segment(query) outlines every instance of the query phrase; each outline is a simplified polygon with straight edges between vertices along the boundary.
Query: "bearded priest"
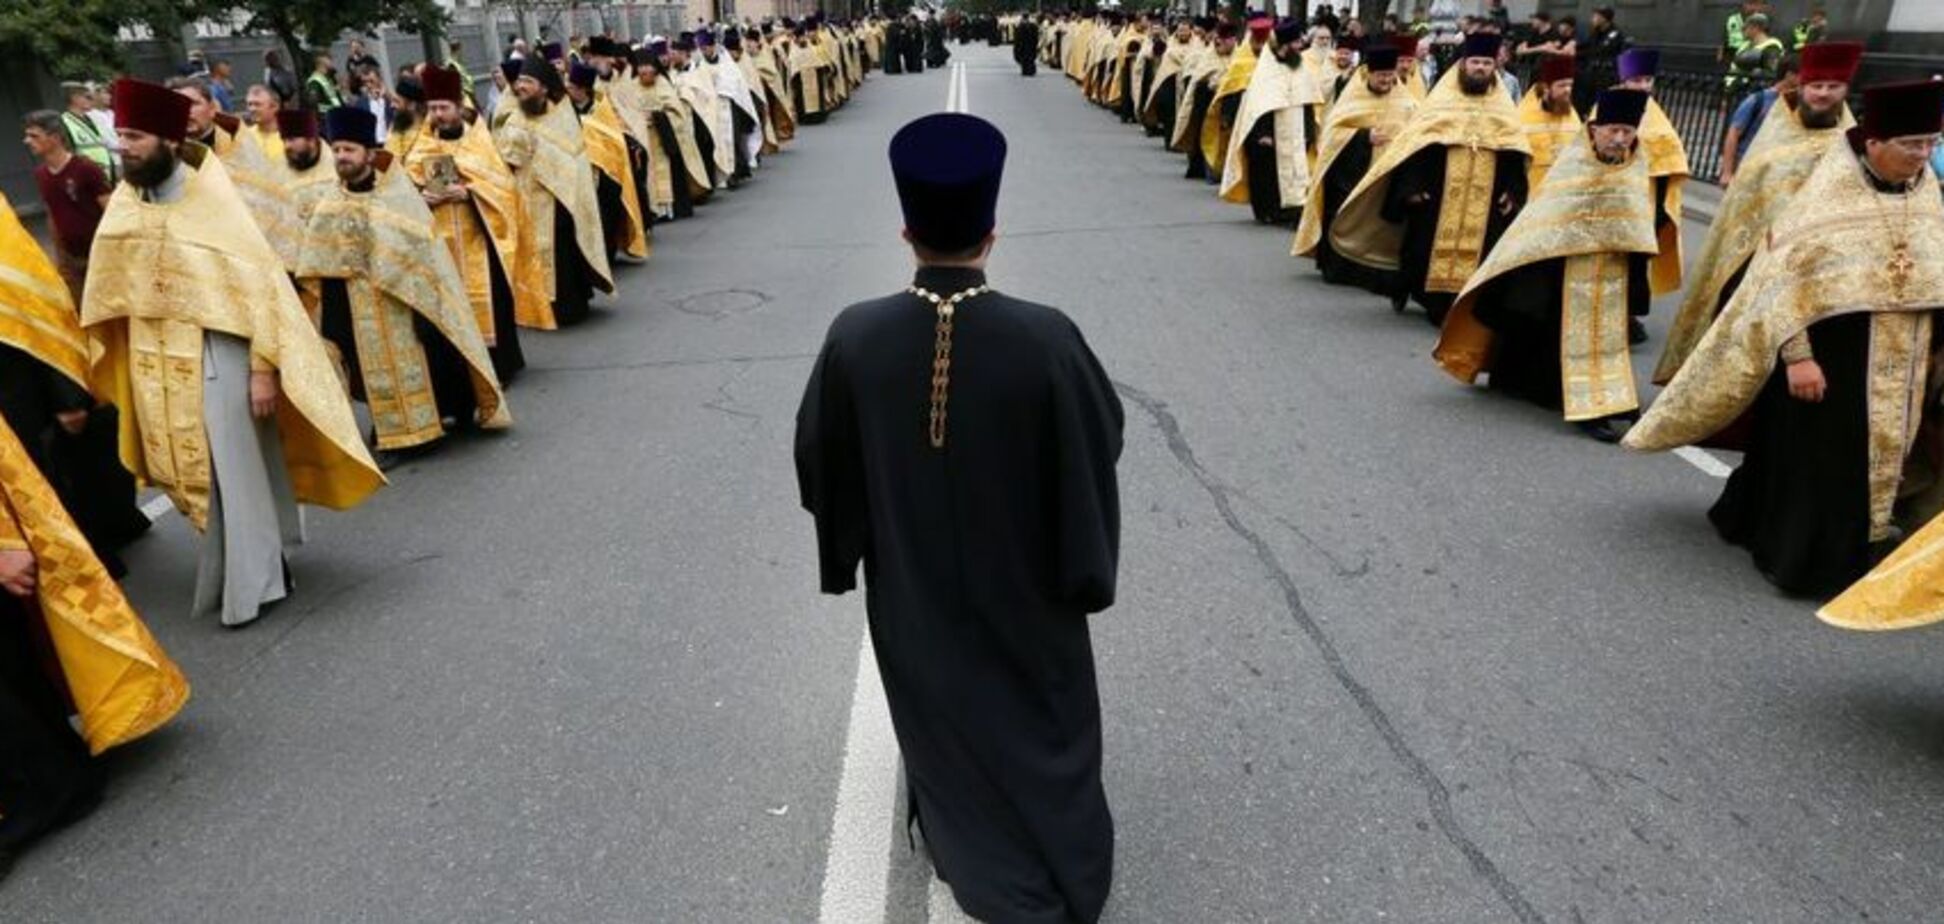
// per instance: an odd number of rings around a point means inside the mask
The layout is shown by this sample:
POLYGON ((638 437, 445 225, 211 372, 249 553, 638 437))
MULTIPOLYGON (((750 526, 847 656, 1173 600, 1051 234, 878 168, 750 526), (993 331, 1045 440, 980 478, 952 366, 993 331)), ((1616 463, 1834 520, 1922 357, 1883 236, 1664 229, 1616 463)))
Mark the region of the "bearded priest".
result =
POLYGON ((1303 63, 1300 45, 1301 25, 1288 21, 1277 27, 1242 96, 1235 125, 1227 147, 1220 193, 1225 201, 1250 204, 1257 223, 1290 225, 1306 200, 1311 179, 1309 149, 1316 127, 1310 123, 1312 109, 1323 104, 1323 93, 1303 63))
POLYGON ((438 244, 432 213, 402 170, 376 141, 376 116, 361 107, 341 107, 326 114, 338 182, 314 207, 296 277, 321 304, 320 328, 342 356, 352 397, 367 405, 380 452, 419 449, 435 443, 453 429, 501 429, 511 424, 491 359, 450 253, 438 244))
POLYGON ((613 274, 607 259, 595 181, 578 120, 566 100, 566 85, 558 68, 551 62, 531 57, 523 60, 521 74, 512 87, 518 104, 495 134, 496 146, 518 183, 526 221, 530 224, 540 289, 551 294, 551 313, 534 326, 544 329, 585 320, 595 290, 614 292, 613 274))
POLYGON ((81 319, 102 352, 94 365, 94 392, 122 410, 122 456, 130 472, 164 489, 191 525, 205 534, 195 593, 195 612, 220 611, 223 625, 234 627, 255 621, 263 606, 286 597, 292 587, 284 552, 303 538, 299 501, 341 510, 359 504, 385 483, 360 436, 338 372, 278 258, 252 220, 222 162, 208 148, 187 140, 189 99, 152 84, 123 78, 114 88, 115 119, 123 146, 126 181, 111 198, 94 242, 81 319))
POLYGON ((1456 299, 1433 357, 1449 374, 1467 384, 1489 371, 1491 387, 1557 411, 1591 438, 1610 444, 1619 440, 1615 422, 1635 417, 1639 404, 1628 349, 1628 321, 1651 296, 1650 264, 1660 252, 1658 229, 1672 220, 1661 211, 1645 153, 1639 150, 1637 131, 1650 99, 1643 91, 1616 89, 1602 92, 1590 125, 1570 144, 1563 146, 1549 180, 1528 203, 1456 299))
POLYGON ((1292 256, 1312 256, 1326 283, 1359 286, 1386 296, 1400 286, 1397 271, 1371 268, 1340 256, 1336 240, 1342 237, 1346 249, 1362 253, 1368 236, 1394 240, 1395 233, 1374 209, 1363 212, 1361 226, 1339 221, 1339 213, 1351 193, 1415 113, 1419 99, 1403 90, 1399 80, 1400 60, 1395 51, 1381 46, 1374 47, 1327 111, 1318 146, 1317 166, 1292 249, 1292 256))

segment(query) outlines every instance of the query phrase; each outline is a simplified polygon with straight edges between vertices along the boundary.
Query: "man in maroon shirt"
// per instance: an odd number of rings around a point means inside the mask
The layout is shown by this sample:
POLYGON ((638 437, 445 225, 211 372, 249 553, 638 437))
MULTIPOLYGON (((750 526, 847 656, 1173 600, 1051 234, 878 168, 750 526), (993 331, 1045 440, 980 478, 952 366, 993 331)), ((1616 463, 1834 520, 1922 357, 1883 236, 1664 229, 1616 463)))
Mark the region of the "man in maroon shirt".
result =
POLYGON ((49 111, 36 111, 25 118, 24 142, 40 163, 34 175, 53 228, 57 269, 68 285, 77 307, 81 299, 91 245, 112 189, 105 173, 95 163, 73 154, 59 114, 49 111))

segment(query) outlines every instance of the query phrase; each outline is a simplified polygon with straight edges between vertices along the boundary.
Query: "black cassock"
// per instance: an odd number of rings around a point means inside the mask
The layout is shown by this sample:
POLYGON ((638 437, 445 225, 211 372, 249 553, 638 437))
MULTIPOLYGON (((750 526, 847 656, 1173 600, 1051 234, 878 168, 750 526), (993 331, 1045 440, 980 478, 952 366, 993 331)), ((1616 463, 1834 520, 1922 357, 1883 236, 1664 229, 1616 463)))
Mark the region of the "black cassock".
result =
MULTIPOLYGON (((1552 410, 1562 410, 1562 337, 1565 258, 1538 261, 1511 271, 1483 286, 1474 309, 1475 318, 1494 331, 1495 339, 1489 385, 1494 388, 1552 410)), ((1651 300, 1649 277, 1650 254, 1628 254, 1627 298, 1631 315, 1644 314, 1651 300)))
POLYGON ((1217 89, 1204 81, 1194 83, 1187 135, 1188 153, 1188 164, 1185 179, 1207 179, 1210 174, 1210 167, 1203 153, 1200 141, 1204 120, 1209 117, 1208 111, 1217 89))
MULTIPOLYGON (((1445 186, 1446 146, 1432 144, 1417 152, 1395 170, 1382 209, 1384 219, 1404 225, 1400 261, 1400 284, 1429 314, 1434 322, 1441 323, 1456 297, 1456 292, 1426 292, 1425 288, 1445 186), (1410 205, 1407 200, 1420 193, 1430 196, 1422 205, 1410 205)), ((1497 152, 1490 208, 1480 255, 1481 263, 1514 219, 1527 198, 1526 154, 1510 150, 1497 152), (1509 194, 1515 206, 1509 214, 1501 212, 1497 205, 1501 196, 1509 194)))
POLYGON ((0 412, 44 477, 48 480, 97 555, 113 576, 121 577, 127 570, 116 552, 147 531, 151 523, 138 507, 134 477, 124 468, 119 455, 119 413, 113 405, 98 405, 87 391, 27 352, 0 342, 0 412), (89 411, 87 426, 80 434, 69 434, 57 424, 59 412, 89 411))
POLYGON ((1023 21, 1015 27, 1013 46, 1013 58, 1020 67, 1023 76, 1035 76, 1039 49, 1039 27, 1035 22, 1023 21))
MULTIPOLYGON (((816 518, 823 592, 854 590, 857 564, 864 565, 870 631, 904 761, 912 808, 939 870, 965 911, 989 922, 1093 922, 1101 912, 1111 884, 1114 835, 1101 779, 1101 723, 1087 616, 1113 604, 1120 520, 1115 466, 1122 447, 1123 410, 1112 385, 1076 327, 1056 310, 987 292, 962 303, 956 315, 945 447, 934 450, 927 433, 936 315, 931 304, 907 293, 849 307, 834 321, 799 410, 796 455, 803 504, 816 518)), ((922 269, 916 284, 944 297, 984 282, 978 270, 922 269)))

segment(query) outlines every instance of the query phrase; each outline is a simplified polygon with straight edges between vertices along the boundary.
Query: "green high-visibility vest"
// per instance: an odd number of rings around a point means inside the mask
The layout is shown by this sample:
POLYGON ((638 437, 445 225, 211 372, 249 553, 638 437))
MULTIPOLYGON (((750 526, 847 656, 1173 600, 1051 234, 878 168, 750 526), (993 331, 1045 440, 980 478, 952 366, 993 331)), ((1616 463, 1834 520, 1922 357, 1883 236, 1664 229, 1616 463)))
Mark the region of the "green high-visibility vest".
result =
POLYGON ((116 166, 113 156, 92 120, 85 116, 68 111, 61 114, 73 152, 95 163, 113 181, 116 177, 116 166))
POLYGON ((328 77, 322 74, 314 73, 307 79, 307 84, 316 86, 320 88, 319 99, 329 108, 335 108, 343 105, 342 101, 334 82, 328 77))

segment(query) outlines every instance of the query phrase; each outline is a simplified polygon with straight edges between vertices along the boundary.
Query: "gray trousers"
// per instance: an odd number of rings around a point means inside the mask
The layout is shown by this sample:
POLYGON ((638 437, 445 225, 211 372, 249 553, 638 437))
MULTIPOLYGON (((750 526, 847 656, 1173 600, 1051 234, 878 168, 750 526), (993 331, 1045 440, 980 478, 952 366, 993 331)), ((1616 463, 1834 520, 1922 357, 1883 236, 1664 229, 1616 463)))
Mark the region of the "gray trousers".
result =
POLYGON ((263 606, 286 597, 285 547, 304 541, 302 515, 296 503, 274 419, 258 420, 251 415, 249 395, 250 359, 248 343, 230 335, 209 331, 204 336, 204 417, 212 468, 208 523, 198 568, 193 614, 200 615, 220 608, 222 625, 236 627, 255 620, 263 606))

